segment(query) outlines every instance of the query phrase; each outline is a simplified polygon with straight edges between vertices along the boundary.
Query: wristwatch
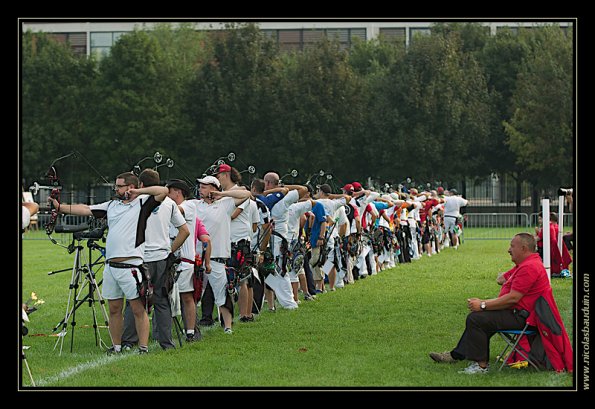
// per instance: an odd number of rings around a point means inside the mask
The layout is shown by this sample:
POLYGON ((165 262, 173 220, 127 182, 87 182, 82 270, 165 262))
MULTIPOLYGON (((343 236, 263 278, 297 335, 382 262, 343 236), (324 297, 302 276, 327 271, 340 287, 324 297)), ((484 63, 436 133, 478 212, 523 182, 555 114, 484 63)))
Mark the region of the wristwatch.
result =
POLYGON ((480 307, 482 311, 485 311, 486 309, 486 303, 485 301, 481 301, 480 307))

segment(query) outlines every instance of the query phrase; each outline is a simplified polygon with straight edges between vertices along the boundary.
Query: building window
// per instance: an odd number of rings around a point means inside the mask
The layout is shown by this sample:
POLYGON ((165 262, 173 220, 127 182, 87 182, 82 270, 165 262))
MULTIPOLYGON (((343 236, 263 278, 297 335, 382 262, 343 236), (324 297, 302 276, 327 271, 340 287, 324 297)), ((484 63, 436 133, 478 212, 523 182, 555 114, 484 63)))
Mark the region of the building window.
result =
POLYGON ((91 32, 90 35, 90 53, 95 56, 98 60, 108 55, 111 48, 116 42, 125 32, 91 32))
POLYGON ((410 44, 412 44, 417 36, 429 35, 432 33, 431 32, 430 28, 410 28, 410 44))
POLYGON ((278 30, 278 43, 281 50, 285 51, 302 50, 302 30, 278 30))
POLYGON ((80 56, 85 56, 87 53, 87 38, 86 33, 82 32, 83 33, 54 33, 48 34, 48 37, 56 41, 67 45, 71 48, 75 55, 80 56))
POLYGON ((404 46, 406 45, 406 28, 379 28, 379 35, 387 40, 396 42, 404 46))
POLYGON ((331 40, 338 40, 341 50, 349 49, 352 45, 353 39, 357 37, 364 41, 366 40, 366 28, 348 28, 346 29, 306 29, 284 30, 263 30, 268 37, 276 39, 281 50, 289 51, 294 50, 302 50, 314 47, 317 42, 321 40, 324 36, 331 40), (272 32, 277 31, 277 36, 272 32))

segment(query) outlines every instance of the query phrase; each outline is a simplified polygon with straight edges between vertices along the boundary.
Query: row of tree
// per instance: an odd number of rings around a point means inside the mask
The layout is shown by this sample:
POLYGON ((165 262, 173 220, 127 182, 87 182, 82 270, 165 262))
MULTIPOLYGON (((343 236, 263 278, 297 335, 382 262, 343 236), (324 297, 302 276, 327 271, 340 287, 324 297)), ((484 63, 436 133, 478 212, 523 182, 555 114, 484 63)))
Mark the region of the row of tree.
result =
MULTIPOLYGON (((149 31, 138 30, 122 35, 106 57, 100 60, 75 56, 69 48, 38 32, 22 34, 21 100, 22 176, 26 184, 40 179, 55 158, 77 150, 109 180, 156 151, 174 160, 174 167, 166 170, 169 177, 197 178, 215 159, 233 151, 239 159, 233 164, 241 170, 253 164, 260 176, 272 169, 282 174, 298 168, 298 182, 323 168, 339 182, 371 178, 395 184, 412 175, 418 180, 439 180, 454 183, 469 177, 509 173, 519 182, 528 181, 536 188, 573 184, 574 174, 573 35, 555 25, 514 32, 500 30, 492 36, 479 24, 434 24, 431 35, 416 37, 408 48, 383 38, 357 42, 347 51, 342 51, 338 43, 328 38, 301 52, 284 52, 254 25, 229 26, 225 34, 214 35, 194 30, 190 24, 174 28, 166 24, 149 31)), ((81 163, 67 165, 69 183, 80 187, 100 181, 81 163)))

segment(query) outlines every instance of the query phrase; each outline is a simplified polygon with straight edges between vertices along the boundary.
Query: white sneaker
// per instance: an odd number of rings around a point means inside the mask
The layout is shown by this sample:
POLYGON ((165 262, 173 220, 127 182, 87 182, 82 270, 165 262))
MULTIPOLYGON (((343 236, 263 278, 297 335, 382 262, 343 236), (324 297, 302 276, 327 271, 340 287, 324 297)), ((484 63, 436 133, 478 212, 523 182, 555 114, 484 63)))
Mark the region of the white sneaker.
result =
POLYGON ((462 370, 458 371, 458 373, 463 374, 480 374, 487 373, 489 370, 489 365, 484 368, 480 367, 478 363, 477 362, 473 362, 466 368, 462 370))

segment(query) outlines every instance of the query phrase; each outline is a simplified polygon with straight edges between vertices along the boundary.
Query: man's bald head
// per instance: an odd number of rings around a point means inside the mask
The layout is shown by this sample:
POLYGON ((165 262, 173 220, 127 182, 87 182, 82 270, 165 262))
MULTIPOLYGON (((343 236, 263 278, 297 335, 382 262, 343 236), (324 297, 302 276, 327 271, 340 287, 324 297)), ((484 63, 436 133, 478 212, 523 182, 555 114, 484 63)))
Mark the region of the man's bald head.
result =
POLYGON ((274 187, 278 186, 279 182, 279 176, 277 173, 273 172, 268 172, 264 177, 265 184, 270 187, 274 187))

